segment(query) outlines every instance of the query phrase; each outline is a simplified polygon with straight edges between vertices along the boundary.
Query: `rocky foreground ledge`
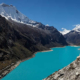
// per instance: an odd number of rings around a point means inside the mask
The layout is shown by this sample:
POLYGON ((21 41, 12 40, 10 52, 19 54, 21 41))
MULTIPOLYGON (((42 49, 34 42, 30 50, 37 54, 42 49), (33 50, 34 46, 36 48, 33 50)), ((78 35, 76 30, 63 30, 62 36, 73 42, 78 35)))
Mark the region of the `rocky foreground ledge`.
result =
POLYGON ((44 79, 42 80, 80 80, 80 56, 78 56, 76 60, 66 67, 56 72, 44 79))
POLYGON ((5 68, 1 70, 0 71, 0 80, 10 72, 18 66, 21 62, 22 61, 18 61, 15 63, 13 63, 5 68))

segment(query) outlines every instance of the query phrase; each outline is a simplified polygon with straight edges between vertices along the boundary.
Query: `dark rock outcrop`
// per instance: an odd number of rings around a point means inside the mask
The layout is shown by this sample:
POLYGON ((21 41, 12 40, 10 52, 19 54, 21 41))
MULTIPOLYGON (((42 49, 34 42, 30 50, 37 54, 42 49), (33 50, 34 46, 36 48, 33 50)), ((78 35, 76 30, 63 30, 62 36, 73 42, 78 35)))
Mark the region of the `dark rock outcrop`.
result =
POLYGON ((80 45, 80 32, 77 32, 73 30, 71 31, 67 34, 63 36, 65 37, 67 42, 72 45, 80 45))

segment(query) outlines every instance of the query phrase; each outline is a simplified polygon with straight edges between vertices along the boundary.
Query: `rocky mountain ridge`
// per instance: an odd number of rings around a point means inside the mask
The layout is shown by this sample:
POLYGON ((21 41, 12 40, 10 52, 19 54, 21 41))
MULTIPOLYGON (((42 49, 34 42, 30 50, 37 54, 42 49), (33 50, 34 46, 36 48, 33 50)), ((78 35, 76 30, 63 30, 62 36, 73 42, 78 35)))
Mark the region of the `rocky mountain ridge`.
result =
POLYGON ((16 7, 12 5, 8 5, 4 3, 3 3, 1 4, 0 5, 0 15, 4 17, 8 20, 12 20, 16 22, 25 24, 30 25, 34 27, 36 27, 38 24, 39 23, 30 19, 26 16, 16 9, 16 7))
POLYGON ((51 75, 44 79, 42 80, 80 80, 80 56, 78 56, 76 60, 69 65, 60 70, 55 72, 51 75))
MULTIPOLYGON (((22 61, 25 59, 33 56, 35 52, 39 51, 48 50, 52 47, 61 47, 67 45, 68 45, 64 37, 57 29, 52 26, 47 26, 39 22, 36 22, 31 20, 20 12, 12 5, 8 5, 3 3, 3 4, 0 5, 0 16, 1 14, 0 19, 0 76, 1 76, 0 78, 4 77, 7 73, 4 71, 6 74, 2 73, 4 72, 2 71, 7 69, 4 69, 10 65, 15 64, 17 63, 15 62, 22 61)), ((10 69, 8 72, 9 73, 10 69)))
MULTIPOLYGON (((37 27, 32 27, 29 25, 24 24, 20 23, 18 23, 12 20, 8 20, 1 16, 0 17, 0 66, 1 64, 0 69, 1 72, 0 75, 2 74, 2 70, 13 63, 14 64, 16 64, 17 61, 21 60, 21 61, 32 56, 33 56, 34 53, 38 51, 49 50, 49 48, 54 47, 64 46, 67 45, 67 41, 66 43, 65 39, 61 33, 60 35, 60 32, 56 29, 54 27, 46 26, 40 23, 39 22, 39 26, 37 27)), ((3 77, 2 75, 1 79, 3 77)))
POLYGON ((65 37, 67 42, 69 43, 67 44, 74 45, 80 45, 80 32, 78 32, 74 30, 71 31, 67 34, 63 36, 65 37))

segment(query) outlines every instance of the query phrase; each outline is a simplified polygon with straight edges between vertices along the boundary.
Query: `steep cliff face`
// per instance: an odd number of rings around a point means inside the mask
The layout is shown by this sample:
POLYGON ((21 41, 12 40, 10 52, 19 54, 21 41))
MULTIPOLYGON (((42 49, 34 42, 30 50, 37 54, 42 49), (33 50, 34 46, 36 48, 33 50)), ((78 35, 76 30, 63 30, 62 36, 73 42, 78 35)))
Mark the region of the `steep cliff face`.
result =
POLYGON ((34 27, 38 25, 38 23, 37 22, 30 19, 26 16, 16 9, 16 7, 12 5, 8 5, 4 3, 0 4, 0 15, 6 18, 7 19, 12 20, 19 23, 22 23, 33 26, 34 27))
POLYGON ((63 45, 66 43, 64 36, 55 28, 52 26, 46 26, 40 23, 37 27, 38 28, 42 30, 51 37, 51 41, 54 42, 56 42, 63 45))
POLYGON ((78 57, 77 58, 77 59, 69 65, 66 67, 56 72, 44 79, 42 80, 80 80, 80 56, 78 57))
POLYGON ((50 47, 63 46, 67 45, 67 44, 64 37, 53 27, 49 27, 43 26, 44 29, 35 27, 31 27, 31 26, 25 24, 19 23, 16 22, 11 20, 7 20, 4 18, 0 16, 0 63, 1 67, 0 65, 0 70, 4 68, 9 65, 9 64, 14 63, 19 60, 22 60, 29 57, 33 55, 34 52, 39 51, 46 50, 50 48, 50 47))

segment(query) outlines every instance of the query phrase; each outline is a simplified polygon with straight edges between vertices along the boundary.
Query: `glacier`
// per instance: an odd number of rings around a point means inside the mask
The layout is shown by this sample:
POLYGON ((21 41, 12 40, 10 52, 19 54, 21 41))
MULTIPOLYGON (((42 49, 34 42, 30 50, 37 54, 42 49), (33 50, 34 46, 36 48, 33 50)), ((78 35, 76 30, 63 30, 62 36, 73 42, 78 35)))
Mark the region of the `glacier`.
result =
POLYGON ((12 5, 8 5, 4 3, 3 3, 1 4, 0 5, 0 14, 3 18, 4 16, 5 18, 10 20, 10 19, 14 21, 26 24, 31 26, 35 27, 39 24, 37 22, 30 19, 26 16, 16 9, 16 7, 12 5))

